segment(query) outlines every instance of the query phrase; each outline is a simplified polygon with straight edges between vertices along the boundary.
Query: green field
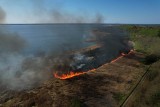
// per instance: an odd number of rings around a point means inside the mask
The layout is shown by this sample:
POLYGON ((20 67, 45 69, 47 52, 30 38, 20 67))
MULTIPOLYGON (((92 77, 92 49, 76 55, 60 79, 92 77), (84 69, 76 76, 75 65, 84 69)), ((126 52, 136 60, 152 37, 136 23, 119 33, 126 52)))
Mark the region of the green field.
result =
POLYGON ((134 48, 135 50, 145 54, 146 55, 144 60, 141 62, 149 66, 150 66, 149 72, 146 74, 144 80, 141 82, 139 88, 138 86, 134 93, 125 106, 136 107, 160 107, 160 85, 159 81, 160 77, 160 60, 159 62, 160 56, 160 27, 155 26, 157 27, 139 26, 130 25, 126 25, 122 27, 129 32, 130 36, 130 38, 134 43, 134 48))

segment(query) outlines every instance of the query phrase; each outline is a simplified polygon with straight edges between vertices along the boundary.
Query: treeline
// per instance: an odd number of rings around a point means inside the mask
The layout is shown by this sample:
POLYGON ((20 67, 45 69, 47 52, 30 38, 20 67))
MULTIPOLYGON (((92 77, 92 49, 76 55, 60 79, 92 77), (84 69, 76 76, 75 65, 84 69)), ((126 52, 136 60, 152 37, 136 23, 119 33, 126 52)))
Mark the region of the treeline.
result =
POLYGON ((134 25, 124 25, 123 28, 124 28, 128 31, 133 34, 144 35, 145 36, 160 37, 160 26, 149 26, 145 25, 147 26, 143 26, 137 25, 138 26, 134 25))

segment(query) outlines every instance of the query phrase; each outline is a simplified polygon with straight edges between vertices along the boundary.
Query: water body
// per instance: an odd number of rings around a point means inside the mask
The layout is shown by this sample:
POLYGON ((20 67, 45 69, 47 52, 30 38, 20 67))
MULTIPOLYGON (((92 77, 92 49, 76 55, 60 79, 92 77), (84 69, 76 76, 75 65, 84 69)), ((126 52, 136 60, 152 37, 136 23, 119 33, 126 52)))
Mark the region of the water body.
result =
POLYGON ((17 34, 25 40, 26 44, 25 48, 23 49, 23 53, 28 54, 33 54, 42 53, 49 54, 47 53, 58 54, 64 52, 68 50, 76 50, 90 46, 96 43, 92 42, 86 42, 86 40, 91 36, 89 36, 93 30, 97 29, 100 31, 108 33, 111 33, 111 35, 106 37, 104 42, 102 39, 101 41, 106 43, 106 48, 111 52, 113 48, 114 50, 115 45, 120 46, 118 45, 122 43, 119 43, 120 39, 123 39, 125 38, 121 36, 129 36, 123 32, 123 31, 119 29, 119 25, 103 24, 19 24, 21 25, 16 24, 10 25, 0 25, 0 30, 4 30, 6 34, 9 33, 13 34, 15 33, 17 34), (119 39, 118 42, 118 44, 116 39, 119 39))
POLYGON ((94 44, 92 43, 85 42, 87 35, 89 35, 90 31, 95 28, 105 26, 107 25, 85 24, 45 24, 27 25, 23 24, 25 25, 0 25, 0 29, 5 29, 6 32, 15 33, 16 33, 20 36, 26 41, 27 45, 25 49, 23 50, 27 53, 35 53, 38 51, 43 51, 48 53, 52 51, 53 52, 58 52, 58 50, 68 50, 69 48, 72 49, 78 49, 83 48, 94 44))

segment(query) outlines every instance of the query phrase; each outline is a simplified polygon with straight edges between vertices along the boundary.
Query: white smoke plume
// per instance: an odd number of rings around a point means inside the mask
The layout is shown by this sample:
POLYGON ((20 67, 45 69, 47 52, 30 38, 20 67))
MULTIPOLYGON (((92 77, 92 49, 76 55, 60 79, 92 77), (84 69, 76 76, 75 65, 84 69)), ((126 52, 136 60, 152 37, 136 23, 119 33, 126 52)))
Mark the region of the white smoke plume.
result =
POLYGON ((32 2, 34 6, 34 10, 33 10, 36 16, 38 16, 37 18, 39 23, 103 23, 105 18, 104 17, 100 12, 98 12, 93 15, 89 13, 86 14, 85 12, 81 12, 78 14, 72 13, 64 9, 63 10, 63 5, 61 5, 58 3, 55 4, 53 9, 49 10, 45 7, 44 2, 45 4, 44 0, 36 0, 32 1, 32 2))
POLYGON ((0 7, 0 24, 3 24, 4 23, 6 18, 6 14, 4 10, 0 7))
POLYGON ((36 57, 32 55, 27 55, 23 54, 23 50, 27 45, 27 43, 22 37, 15 33, 8 32, 8 31, 4 29, 2 30, 4 31, 0 30, 0 86, 2 87, 6 87, 7 89, 16 90, 20 90, 32 88, 39 85, 39 84, 45 80, 47 80, 51 75, 49 72, 46 64, 49 64, 45 61, 48 60, 44 57, 36 57))

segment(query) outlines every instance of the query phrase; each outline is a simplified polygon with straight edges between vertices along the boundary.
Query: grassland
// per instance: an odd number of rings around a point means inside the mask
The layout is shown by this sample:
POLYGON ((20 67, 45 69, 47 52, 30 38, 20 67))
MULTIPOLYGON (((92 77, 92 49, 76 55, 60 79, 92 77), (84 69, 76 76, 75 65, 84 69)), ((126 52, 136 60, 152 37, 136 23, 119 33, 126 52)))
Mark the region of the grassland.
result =
POLYGON ((131 39, 134 43, 134 47, 136 51, 134 53, 124 57, 114 63, 105 64, 97 69, 93 72, 89 72, 83 75, 73 78, 66 80, 60 80, 55 78, 51 78, 51 79, 47 81, 39 87, 33 89, 21 91, 20 92, 7 90, 0 88, 0 107, 60 107, 118 107, 125 101, 128 95, 132 95, 127 101, 124 106, 127 107, 160 107, 160 87, 159 83, 160 79, 160 63, 159 58, 160 54, 160 46, 159 27, 145 27, 125 25, 123 28, 129 32, 131 39), (145 73, 146 69, 148 71, 138 86, 134 88, 141 78, 145 73), (130 94, 133 89, 134 89, 133 94, 130 94))
POLYGON ((159 62, 160 56, 160 27, 154 26, 156 27, 139 26, 127 25, 122 27, 129 32, 131 39, 134 43, 134 46, 135 50, 145 54, 146 55, 144 59, 141 62, 145 64, 146 65, 150 66, 150 67, 149 71, 146 74, 144 78, 137 88, 135 90, 133 94, 124 106, 127 107, 160 107, 160 85, 159 80, 160 82, 160 60, 159 62))
POLYGON ((158 56, 160 55, 160 27, 155 26, 155 27, 139 26, 127 25, 122 27, 129 32, 131 40, 135 43, 134 46, 134 48, 138 51, 145 53, 148 55, 154 54, 158 56))

